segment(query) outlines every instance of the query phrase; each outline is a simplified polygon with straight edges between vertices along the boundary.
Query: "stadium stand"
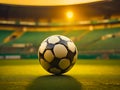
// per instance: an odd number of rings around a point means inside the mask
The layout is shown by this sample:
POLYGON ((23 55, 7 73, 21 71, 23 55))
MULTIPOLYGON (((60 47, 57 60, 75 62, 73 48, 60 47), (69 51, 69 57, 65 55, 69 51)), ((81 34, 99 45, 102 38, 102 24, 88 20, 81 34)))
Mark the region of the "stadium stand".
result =
POLYGON ((15 43, 19 43, 17 44, 21 43, 25 43, 24 44, 30 43, 33 44, 37 46, 40 45, 40 44, 42 41, 43 40, 49 36, 52 35, 56 34, 60 34, 63 32, 61 31, 54 31, 50 32, 52 31, 48 32, 50 31, 44 32, 32 32, 28 31, 26 32, 20 37, 16 38, 16 39, 9 42, 8 44, 11 45, 15 43))
POLYGON ((2 44, 5 38, 10 35, 13 31, 8 30, 10 31, 6 30, 0 30, 0 44, 2 44))
MULTIPOLYGON (((119 43, 120 38, 119 36, 115 37, 113 36, 115 35, 119 35, 116 33, 120 33, 120 29, 119 27, 117 28, 113 28, 97 29, 92 31, 86 30, 77 30, 71 31, 73 30, 67 31, 62 30, 60 31, 27 31, 19 37, 8 42, 0 46, 0 54, 1 56, 12 55, 20 55, 22 59, 23 58, 37 58, 37 53, 40 43, 46 38, 51 35, 55 35, 58 34, 67 36, 73 40, 77 46, 78 48, 79 54, 79 58, 98 58, 98 57, 102 58, 106 58, 110 57, 111 58, 115 57, 116 54, 119 59, 119 55, 117 55, 120 49, 120 41, 119 43)), ((12 34, 12 31, 2 31, 2 29, 0 34, 5 33, 1 40, 2 42, 8 35, 12 34)))
POLYGON ((108 49, 114 49, 114 47, 119 48, 119 41, 120 37, 113 38, 109 38, 105 40, 102 40, 102 36, 110 34, 112 34, 120 32, 120 28, 107 28, 109 29, 105 28, 107 29, 100 29, 102 30, 98 29, 100 30, 95 30, 88 33, 86 33, 88 34, 84 36, 79 42, 79 46, 84 46, 79 48, 81 49, 79 50, 85 50, 86 47, 87 50, 91 49, 89 50, 94 50, 92 49, 97 50, 98 48, 101 49, 107 49, 108 47, 112 47, 108 49), (117 46, 112 46, 108 44, 113 44, 117 46))

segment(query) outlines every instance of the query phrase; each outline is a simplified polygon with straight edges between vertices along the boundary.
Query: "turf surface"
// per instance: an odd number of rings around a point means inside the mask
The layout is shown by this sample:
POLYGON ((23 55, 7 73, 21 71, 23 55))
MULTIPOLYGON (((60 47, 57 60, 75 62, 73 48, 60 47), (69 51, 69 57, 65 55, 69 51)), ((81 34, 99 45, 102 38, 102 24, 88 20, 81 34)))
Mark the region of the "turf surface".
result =
POLYGON ((74 67, 68 72, 63 75, 59 76, 55 76, 50 74, 43 69, 40 65, 38 61, 39 60, 0 60, 0 90, 120 90, 120 60, 78 60, 74 67))

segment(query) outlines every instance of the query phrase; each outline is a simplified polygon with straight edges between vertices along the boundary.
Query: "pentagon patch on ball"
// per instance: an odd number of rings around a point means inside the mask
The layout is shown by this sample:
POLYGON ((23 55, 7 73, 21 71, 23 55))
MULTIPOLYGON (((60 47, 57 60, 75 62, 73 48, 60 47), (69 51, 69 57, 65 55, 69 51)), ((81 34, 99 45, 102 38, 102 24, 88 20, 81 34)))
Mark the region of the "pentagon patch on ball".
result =
POLYGON ((57 75, 62 74, 68 71, 72 68, 75 63, 77 59, 78 52, 76 47, 72 40, 71 40, 68 38, 64 36, 60 35, 54 35, 52 36, 51 36, 45 39, 41 44, 38 51, 38 55, 39 61, 42 67, 47 71, 53 74, 57 75))

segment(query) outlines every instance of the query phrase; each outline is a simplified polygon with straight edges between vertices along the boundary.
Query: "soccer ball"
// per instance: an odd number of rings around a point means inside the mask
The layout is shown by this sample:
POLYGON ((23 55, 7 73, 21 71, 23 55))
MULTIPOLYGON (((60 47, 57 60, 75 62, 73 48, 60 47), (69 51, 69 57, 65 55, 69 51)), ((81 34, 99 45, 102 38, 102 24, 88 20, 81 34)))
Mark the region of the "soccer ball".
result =
POLYGON ((54 35, 52 36, 51 36, 45 39, 41 44, 38 51, 38 55, 39 61, 42 67, 47 71, 53 74, 57 75, 62 74, 68 71, 72 68, 75 63, 77 59, 78 52, 76 47, 72 40, 71 40, 68 38, 64 36, 60 35, 54 35))

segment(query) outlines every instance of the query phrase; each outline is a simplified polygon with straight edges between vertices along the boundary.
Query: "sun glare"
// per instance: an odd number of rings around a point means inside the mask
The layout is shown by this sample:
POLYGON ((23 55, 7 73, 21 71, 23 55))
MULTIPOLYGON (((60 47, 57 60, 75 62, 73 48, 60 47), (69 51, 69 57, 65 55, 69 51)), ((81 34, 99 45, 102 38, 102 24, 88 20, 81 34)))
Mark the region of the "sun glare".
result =
POLYGON ((68 19, 72 19, 74 14, 73 13, 72 11, 68 11, 66 14, 66 15, 68 19))

